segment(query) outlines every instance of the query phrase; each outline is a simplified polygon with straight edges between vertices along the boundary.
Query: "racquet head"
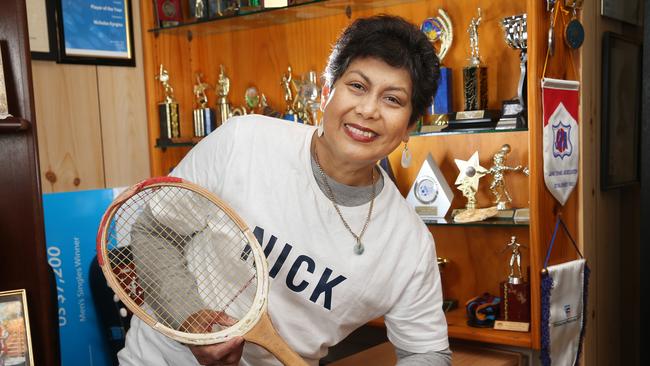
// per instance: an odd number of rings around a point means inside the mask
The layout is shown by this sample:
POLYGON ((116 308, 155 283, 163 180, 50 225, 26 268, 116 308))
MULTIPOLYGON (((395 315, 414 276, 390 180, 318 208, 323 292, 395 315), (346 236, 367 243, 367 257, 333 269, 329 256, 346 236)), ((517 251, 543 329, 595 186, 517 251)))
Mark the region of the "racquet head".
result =
POLYGON ((175 340, 189 344, 202 345, 223 342, 235 336, 243 336, 253 328, 261 318, 265 318, 269 285, 267 262, 259 244, 241 218, 225 203, 207 190, 178 178, 165 177, 146 180, 129 188, 114 200, 103 216, 97 236, 97 258, 109 285, 124 304, 138 317, 158 331, 175 340))

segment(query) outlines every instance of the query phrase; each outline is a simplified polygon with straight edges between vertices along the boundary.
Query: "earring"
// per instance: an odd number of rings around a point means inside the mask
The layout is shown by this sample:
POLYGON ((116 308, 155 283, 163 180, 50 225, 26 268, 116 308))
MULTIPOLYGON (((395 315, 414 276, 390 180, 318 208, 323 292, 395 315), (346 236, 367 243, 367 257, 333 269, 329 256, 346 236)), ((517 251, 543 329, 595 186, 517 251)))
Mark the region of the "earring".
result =
POLYGON ((408 148, 407 143, 405 143, 404 146, 401 159, 401 165, 403 168, 407 168, 411 165, 412 155, 408 148))
POLYGON ((318 137, 321 137, 324 133, 324 125, 321 120, 317 128, 317 133, 318 137))

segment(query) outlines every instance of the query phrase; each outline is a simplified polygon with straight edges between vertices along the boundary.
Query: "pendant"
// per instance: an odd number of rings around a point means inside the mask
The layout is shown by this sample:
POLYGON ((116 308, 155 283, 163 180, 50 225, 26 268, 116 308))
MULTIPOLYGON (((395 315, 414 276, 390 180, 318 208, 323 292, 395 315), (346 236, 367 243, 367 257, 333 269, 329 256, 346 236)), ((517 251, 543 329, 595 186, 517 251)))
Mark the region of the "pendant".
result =
POLYGON ((581 23, 576 19, 572 19, 567 25, 565 29, 565 39, 566 43, 570 48, 575 49, 579 48, 582 44, 584 40, 585 34, 584 29, 581 23))
POLYGON ((353 248, 355 254, 359 255, 363 254, 364 250, 364 246, 362 245, 360 241, 357 241, 353 248))

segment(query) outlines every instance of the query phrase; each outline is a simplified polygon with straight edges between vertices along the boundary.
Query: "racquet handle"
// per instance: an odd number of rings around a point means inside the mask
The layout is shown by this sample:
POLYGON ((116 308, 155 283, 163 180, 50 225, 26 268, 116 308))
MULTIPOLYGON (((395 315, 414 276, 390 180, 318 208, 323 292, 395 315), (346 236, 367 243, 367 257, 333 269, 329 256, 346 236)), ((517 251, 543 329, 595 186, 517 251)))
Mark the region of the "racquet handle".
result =
POLYGON ((247 341, 258 345, 264 348, 271 353, 286 366, 308 366, 308 364, 294 351, 288 346, 275 330, 266 311, 264 311, 256 325, 242 337, 247 341))

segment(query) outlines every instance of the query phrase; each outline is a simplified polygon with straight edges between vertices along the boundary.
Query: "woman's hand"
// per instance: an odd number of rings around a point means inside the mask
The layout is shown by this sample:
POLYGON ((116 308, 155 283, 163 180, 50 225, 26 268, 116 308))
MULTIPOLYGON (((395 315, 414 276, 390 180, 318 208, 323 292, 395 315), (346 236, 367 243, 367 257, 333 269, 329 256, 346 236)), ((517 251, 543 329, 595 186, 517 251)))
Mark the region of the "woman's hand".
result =
POLYGON ((212 345, 198 346, 190 345, 189 348, 199 363, 199 364, 209 366, 234 366, 238 365, 243 351, 244 339, 241 337, 236 337, 226 342, 212 345))
MULTIPOLYGON (((226 342, 217 344, 197 346, 198 345, 188 345, 190 350, 201 365, 210 366, 221 366, 238 365, 243 351, 244 339, 241 337, 236 337, 226 342)), ((201 310, 189 316, 181 326, 179 330, 192 333, 208 333, 212 332, 215 325, 231 326, 237 321, 223 312, 208 310, 201 310)))

